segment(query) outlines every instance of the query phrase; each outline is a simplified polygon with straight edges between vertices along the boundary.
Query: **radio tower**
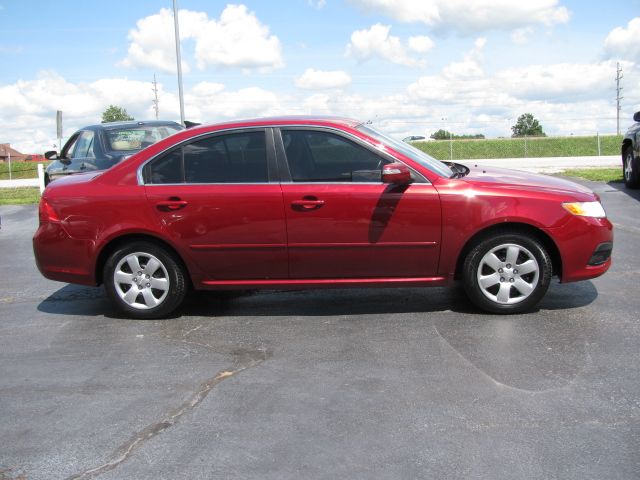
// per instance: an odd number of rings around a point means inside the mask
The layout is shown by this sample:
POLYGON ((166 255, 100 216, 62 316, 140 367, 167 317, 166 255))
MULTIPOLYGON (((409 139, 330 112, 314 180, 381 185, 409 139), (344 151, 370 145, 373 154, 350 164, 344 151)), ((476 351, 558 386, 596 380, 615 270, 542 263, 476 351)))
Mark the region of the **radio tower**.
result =
POLYGON ((617 135, 620 135, 620 118, 621 106, 620 101, 624 98, 620 95, 623 88, 620 85, 620 81, 623 77, 622 73, 622 69, 617 61, 616 68, 617 71, 615 81, 616 79, 616 91, 617 95, 616 96, 617 118, 617 135))
POLYGON ((153 89, 154 93, 154 97, 153 101, 152 101, 155 112, 155 117, 157 121, 159 118, 159 108, 158 91, 157 87, 156 76, 154 72, 153 89))

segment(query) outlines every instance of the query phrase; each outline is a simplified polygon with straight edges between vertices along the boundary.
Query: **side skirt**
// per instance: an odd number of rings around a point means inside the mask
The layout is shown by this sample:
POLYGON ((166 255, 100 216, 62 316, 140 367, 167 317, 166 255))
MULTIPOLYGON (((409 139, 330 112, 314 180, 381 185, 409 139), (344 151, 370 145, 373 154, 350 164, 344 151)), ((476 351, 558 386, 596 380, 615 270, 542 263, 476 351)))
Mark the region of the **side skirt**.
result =
POLYGON ((204 280, 199 283, 199 289, 214 290, 253 289, 308 289, 337 288, 390 287, 449 286, 453 280, 448 277, 439 276, 435 277, 384 278, 314 279, 285 279, 227 280, 204 280))

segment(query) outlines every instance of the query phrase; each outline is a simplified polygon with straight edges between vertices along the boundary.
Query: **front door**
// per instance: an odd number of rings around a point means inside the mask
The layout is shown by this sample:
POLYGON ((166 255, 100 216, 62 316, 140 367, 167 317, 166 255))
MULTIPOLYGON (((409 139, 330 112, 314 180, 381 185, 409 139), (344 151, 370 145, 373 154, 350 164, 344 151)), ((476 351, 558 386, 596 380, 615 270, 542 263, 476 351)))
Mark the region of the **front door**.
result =
POLYGON ((424 179, 417 179, 417 183, 401 186, 381 183, 381 165, 389 161, 367 147, 336 133, 315 129, 282 129, 282 150, 286 157, 291 180, 282 184, 286 217, 290 276, 295 279, 340 278, 413 278, 437 275, 441 233, 441 213, 439 197, 435 188, 424 179))

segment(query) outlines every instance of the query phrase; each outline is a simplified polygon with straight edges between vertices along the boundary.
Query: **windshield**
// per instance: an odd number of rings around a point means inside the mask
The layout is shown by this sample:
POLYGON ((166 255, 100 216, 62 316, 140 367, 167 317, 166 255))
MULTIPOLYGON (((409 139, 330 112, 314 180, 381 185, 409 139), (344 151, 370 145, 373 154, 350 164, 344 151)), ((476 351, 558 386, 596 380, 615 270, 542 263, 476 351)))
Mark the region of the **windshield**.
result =
POLYGON ((131 151, 140 150, 149 146, 179 131, 179 126, 163 125, 148 126, 142 125, 143 126, 129 127, 118 129, 106 130, 107 139, 111 150, 116 151, 131 151))
POLYGON ((435 173, 447 178, 452 176, 454 172, 451 168, 444 163, 435 159, 424 152, 406 143, 392 138, 368 126, 360 124, 357 129, 375 139, 389 146, 398 152, 406 156, 435 173))

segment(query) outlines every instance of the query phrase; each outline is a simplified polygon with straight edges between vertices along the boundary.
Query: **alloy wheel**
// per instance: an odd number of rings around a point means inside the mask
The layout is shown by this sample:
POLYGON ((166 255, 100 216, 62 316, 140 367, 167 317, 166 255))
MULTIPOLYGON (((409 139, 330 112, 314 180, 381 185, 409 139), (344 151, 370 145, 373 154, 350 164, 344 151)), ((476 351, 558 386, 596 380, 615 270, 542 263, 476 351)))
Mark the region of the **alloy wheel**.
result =
POLYGON ((477 280, 481 291, 488 299, 499 304, 509 305, 522 302, 532 294, 538 284, 540 273, 540 267, 534 255, 527 249, 520 245, 509 243, 499 245, 488 251, 480 260, 477 270, 477 280))
POLYGON ((170 285, 169 276, 166 268, 158 258, 150 254, 142 252, 135 252, 124 256, 117 264, 113 276, 113 281, 116 293, 128 306, 141 310, 147 310, 158 306, 164 301, 168 294, 170 285))

